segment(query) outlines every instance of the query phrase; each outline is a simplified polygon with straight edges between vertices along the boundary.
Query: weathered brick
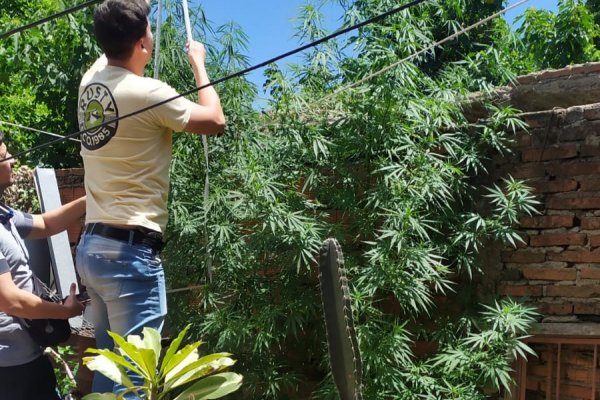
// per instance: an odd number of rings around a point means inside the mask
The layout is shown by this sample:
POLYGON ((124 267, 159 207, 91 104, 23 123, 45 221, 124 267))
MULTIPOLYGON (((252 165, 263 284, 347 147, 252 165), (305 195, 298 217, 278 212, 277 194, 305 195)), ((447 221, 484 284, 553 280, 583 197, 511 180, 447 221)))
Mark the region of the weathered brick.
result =
POLYGON ((593 145, 583 144, 582 146, 581 144, 579 151, 579 155, 582 157, 592 157, 600 155, 600 147, 597 145, 593 145))
POLYGON ((520 116, 529 127, 530 128, 534 128, 547 127, 548 124, 553 117, 553 111, 542 111, 540 112, 529 112, 520 114, 520 116))
POLYGON ((552 297, 560 297, 583 298, 591 298, 600 297, 600 285, 578 286, 561 286, 558 285, 554 286, 545 286, 545 296, 552 297))
POLYGON ((524 131, 520 131, 516 136, 517 146, 519 147, 523 147, 530 146, 532 142, 532 135, 528 132, 524 131))
POLYGON ((548 147, 527 149, 522 150, 521 155, 523 162, 535 162, 562 159, 567 159, 577 157, 578 153, 578 146, 574 143, 567 143, 569 144, 553 145, 548 147))
POLYGON ((596 230, 600 229, 600 217, 584 217, 582 218, 581 219, 581 228, 584 230, 596 230))
POLYGON ((548 136, 547 143, 555 143, 577 141, 585 140, 589 135, 595 133, 600 127, 600 121, 591 121, 593 122, 584 121, 564 126, 560 129, 554 129, 552 134, 548 136))
POLYGON ((574 305, 574 309, 573 313, 577 315, 594 315, 598 313, 599 309, 598 305, 595 303, 577 303, 574 305))
POLYGON ((594 106, 596 107, 586 107, 584 111, 584 118, 591 121, 592 120, 596 120, 600 119, 600 107, 594 106))
POLYGON ((600 235, 590 235, 589 238, 589 243, 591 247, 600 247, 600 235))
POLYGON ((570 179, 562 179, 564 180, 547 181, 543 181, 529 182, 528 185, 535 189, 536 192, 541 193, 549 193, 568 192, 577 190, 579 184, 576 180, 570 179))
POLYGON ((600 173, 600 161, 593 160, 595 161, 577 161, 552 165, 546 167, 547 172, 552 176, 563 177, 569 177, 587 175, 595 175, 600 173))
POLYGON ((535 82, 536 80, 536 75, 534 74, 527 74, 529 75, 518 76, 516 79, 519 84, 522 85, 530 84, 535 82))
POLYGON ((575 197, 564 197, 554 196, 551 198, 547 199, 546 204, 547 209, 565 210, 586 209, 600 209, 600 197, 593 196, 593 197, 582 193, 582 194, 575 197))
POLYGON ((540 216, 522 217, 520 220, 520 224, 521 228, 551 228, 570 227, 574 227, 574 215, 553 215, 549 216, 540 216))
POLYGON ((583 107, 579 106, 572 106, 574 107, 569 107, 564 115, 564 121, 563 119, 564 124, 571 124, 575 122, 580 121, 584 119, 584 111, 583 107))
MULTIPOLYGON (((571 66, 572 70, 571 74, 589 74, 597 72, 600 72, 600 63, 596 62, 587 62, 589 63, 580 64, 571 66)), ((595 107, 597 106, 593 106, 591 107, 595 107)))
POLYGON ((574 308, 573 304, 567 303, 543 303, 540 307, 539 311, 543 314, 548 315, 569 315, 573 313, 574 308))
POLYGON ((515 251, 510 251, 502 252, 502 261, 507 262, 519 264, 525 264, 540 263, 545 261, 546 257, 545 253, 541 252, 534 252, 526 250, 519 250, 515 251))
POLYGON ((499 286, 498 290, 498 294, 500 295, 516 297, 542 297, 542 286, 518 285, 512 285, 504 283, 499 286))
POLYGON ((552 252, 547 253, 547 259, 551 261, 562 261, 566 262, 587 263, 600 263, 600 251, 578 251, 566 250, 568 251, 558 252, 560 253, 552 252))
POLYGON ((543 164, 537 163, 532 163, 528 164, 523 164, 513 165, 502 168, 499 169, 500 175, 503 176, 509 175, 515 178, 520 179, 527 179, 544 177, 546 173, 546 168, 543 164))
POLYGON ((579 183, 579 187, 581 191, 600 191, 600 178, 594 177, 586 177, 585 179, 581 179, 579 183))
POLYGON ((580 269, 580 278, 583 279, 587 279, 600 280, 600 268, 586 267, 580 269))
POLYGON ((552 246, 575 245, 583 245, 586 243, 587 235, 580 233, 561 233, 557 234, 541 234, 537 236, 531 236, 530 241, 530 246, 534 247, 545 246, 552 246))
POLYGON ((576 280, 577 276, 577 271, 572 268, 524 268, 522 272, 525 279, 534 280, 561 281, 572 281, 576 280))

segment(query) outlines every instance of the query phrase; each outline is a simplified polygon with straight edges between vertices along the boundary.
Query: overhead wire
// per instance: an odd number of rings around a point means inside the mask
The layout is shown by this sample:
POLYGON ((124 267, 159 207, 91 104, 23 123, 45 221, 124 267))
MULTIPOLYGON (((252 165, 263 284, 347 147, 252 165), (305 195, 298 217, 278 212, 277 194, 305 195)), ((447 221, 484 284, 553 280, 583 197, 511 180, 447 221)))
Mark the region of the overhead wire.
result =
POLYGON ((398 67, 400 65, 406 62, 432 50, 480 26, 483 25, 513 9, 519 7, 530 0, 520 0, 520 1, 511 5, 500 11, 495 13, 436 42, 400 60, 366 76, 352 83, 337 89, 333 92, 315 101, 317 103, 319 103, 332 98, 343 92, 361 85, 372 79, 398 67))
POLYGON ((54 140, 28 149, 6 158, 3 158, 0 162, 15 158, 18 158, 30 153, 59 143, 70 138, 89 132, 93 131, 126 118, 129 118, 163 105, 182 97, 195 93, 208 87, 217 85, 232 79, 243 76, 249 73, 286 58, 331 40, 342 35, 382 20, 390 16, 423 3, 428 0, 414 0, 410 2, 351 26, 342 29, 306 44, 250 67, 241 70, 201 86, 190 89, 172 97, 121 116, 106 121, 93 127, 69 134, 63 138, 54 140))
MULTIPOLYGON (((530 0, 520 0, 520 1, 469 26, 460 30, 449 36, 436 42, 429 46, 375 72, 364 77, 358 81, 338 89, 331 94, 323 97, 314 102, 319 103, 331 98, 338 94, 362 84, 397 67, 401 64, 422 54, 431 50, 468 32, 494 19, 515 8, 520 6, 529 1, 530 0)), ((177 289, 172 289, 167 291, 167 294, 192 291, 205 289, 206 285, 195 285, 197 286, 184 287, 177 289)))
MULTIPOLYGON (((47 131, 42 130, 26 126, 19 124, 0 120, 0 125, 3 125, 12 127, 24 130, 35 132, 40 134, 44 134, 49 136, 61 138, 66 138, 66 136, 47 131)), ((78 143, 80 142, 80 140, 72 138, 67 139, 78 143)))
MULTIPOLYGON (((222 78, 205 85, 192 89, 174 97, 113 120, 108 121, 92 129, 97 129, 101 127, 125 118, 133 116, 164 104, 177 98, 182 97, 203 89, 246 74, 264 66, 280 60, 284 58, 315 46, 354 29, 358 29, 370 23, 380 20, 383 15, 388 16, 425 1, 426 0, 418 0, 375 17, 317 40, 306 45, 246 69, 222 78)), ((397 67, 401 64, 460 36, 525 3, 530 0, 522 0, 510 6, 467 27, 462 29, 447 37, 398 61, 364 77, 357 81, 338 89, 331 94, 316 101, 318 102, 325 101, 340 93, 353 88, 362 84, 397 67)), ((2 161, 18 157, 29 152, 69 139, 91 130, 91 128, 65 136, 58 135, 48 132, 40 131, 47 134, 60 137, 60 139, 41 145, 20 153, 12 157, 3 159, 2 161)), ((206 285, 196 285, 198 286, 185 287, 177 289, 172 289, 167 292, 168 294, 202 289, 206 285)), ((35 131, 39 131, 32 128, 24 127, 17 124, 12 124, 22 128, 35 131)))
POLYGON ((24 25, 18 27, 2 33, 0 33, 0 40, 2 40, 9 37, 32 28, 62 17, 91 6, 104 0, 92 0, 87 2, 77 5, 54 14, 24 25))

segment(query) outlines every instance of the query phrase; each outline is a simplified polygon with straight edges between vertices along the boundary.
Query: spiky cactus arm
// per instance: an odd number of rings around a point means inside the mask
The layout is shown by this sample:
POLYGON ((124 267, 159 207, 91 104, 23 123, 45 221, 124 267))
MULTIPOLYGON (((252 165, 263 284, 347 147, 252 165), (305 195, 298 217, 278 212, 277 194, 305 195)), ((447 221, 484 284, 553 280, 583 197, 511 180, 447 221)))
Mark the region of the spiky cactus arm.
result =
POLYGON ((339 244, 336 239, 329 238, 324 242, 320 252, 320 282, 330 360, 334 380, 340 396, 341 400, 362 400, 362 366, 351 306, 351 300, 348 287, 348 282, 344 268, 343 255, 339 244))

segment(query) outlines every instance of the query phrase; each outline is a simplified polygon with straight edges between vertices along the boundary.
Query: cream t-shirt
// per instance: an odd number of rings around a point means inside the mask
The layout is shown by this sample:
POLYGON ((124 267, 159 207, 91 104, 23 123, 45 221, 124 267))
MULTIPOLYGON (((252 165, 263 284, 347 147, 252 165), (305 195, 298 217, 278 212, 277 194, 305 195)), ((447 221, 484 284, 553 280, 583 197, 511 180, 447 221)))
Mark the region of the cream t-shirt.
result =
POLYGON ((184 98, 180 98, 132 117, 128 117, 102 127, 98 125, 179 95, 172 87, 158 80, 139 76, 124 68, 107 65, 107 59, 103 55, 83 76, 79 89, 78 117, 80 130, 91 129, 81 135, 81 150, 85 171, 85 186, 87 198, 86 223, 102 222, 110 224, 142 226, 157 231, 164 232, 168 220, 167 207, 169 184, 169 167, 171 159, 172 131, 182 131, 188 122, 194 103, 184 98))

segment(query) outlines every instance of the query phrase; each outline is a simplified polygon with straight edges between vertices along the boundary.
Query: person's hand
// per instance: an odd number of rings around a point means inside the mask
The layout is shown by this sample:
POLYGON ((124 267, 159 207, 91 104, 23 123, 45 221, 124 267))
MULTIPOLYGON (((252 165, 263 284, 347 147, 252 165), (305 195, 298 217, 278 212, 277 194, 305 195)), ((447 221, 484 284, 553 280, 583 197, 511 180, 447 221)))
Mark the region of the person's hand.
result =
POLYGON ((63 305, 67 310, 67 318, 75 317, 82 314, 85 308, 83 304, 77 299, 76 290, 76 284, 72 283, 70 287, 70 292, 68 297, 64 301, 63 305))
POLYGON ((186 44, 186 49, 190 63, 194 66, 199 66, 199 64, 204 64, 206 56, 206 51, 204 46, 202 43, 192 40, 186 44))

